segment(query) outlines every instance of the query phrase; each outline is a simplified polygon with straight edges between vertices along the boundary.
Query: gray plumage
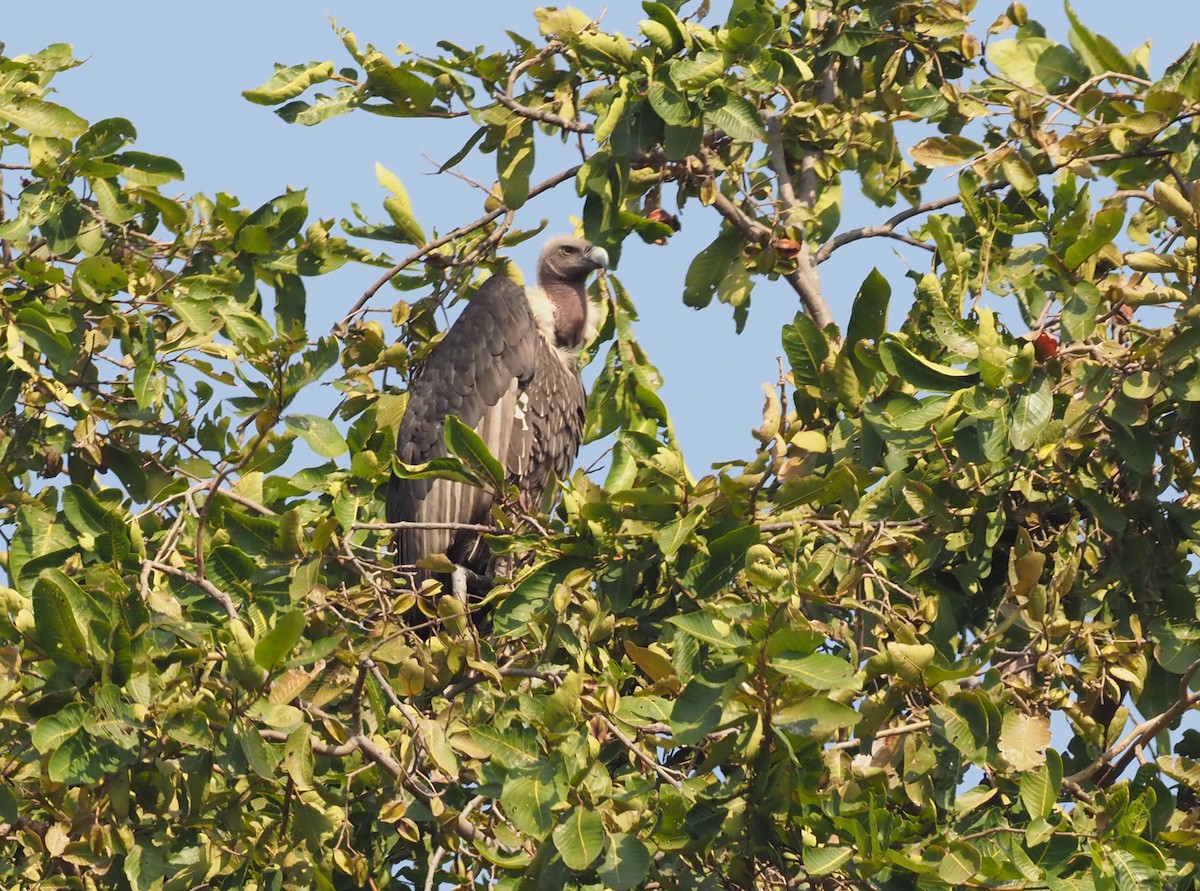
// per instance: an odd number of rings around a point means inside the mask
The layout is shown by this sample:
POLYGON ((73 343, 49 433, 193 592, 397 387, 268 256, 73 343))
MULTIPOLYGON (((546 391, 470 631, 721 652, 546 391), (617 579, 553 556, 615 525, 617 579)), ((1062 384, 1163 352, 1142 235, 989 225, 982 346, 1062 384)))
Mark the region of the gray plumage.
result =
MULTIPOLYGON (((578 238, 562 237, 549 240, 538 262, 538 288, 522 288, 504 276, 488 278, 438 344, 431 350, 411 379, 407 408, 399 428, 397 449, 400 462, 417 465, 446 454, 443 433, 445 417, 451 414, 476 431, 501 463, 527 506, 537 506, 552 483, 568 474, 578 450, 584 423, 585 396, 576 359, 588 335, 587 277, 593 270, 607 266, 607 253, 578 238)), ((447 480, 409 480, 392 477, 387 488, 387 517, 390 522, 489 524, 494 493, 447 480)), ((490 552, 476 531, 418 528, 399 529, 396 536, 398 564, 409 567, 431 554, 446 554, 451 561, 479 573, 487 569, 490 552)))

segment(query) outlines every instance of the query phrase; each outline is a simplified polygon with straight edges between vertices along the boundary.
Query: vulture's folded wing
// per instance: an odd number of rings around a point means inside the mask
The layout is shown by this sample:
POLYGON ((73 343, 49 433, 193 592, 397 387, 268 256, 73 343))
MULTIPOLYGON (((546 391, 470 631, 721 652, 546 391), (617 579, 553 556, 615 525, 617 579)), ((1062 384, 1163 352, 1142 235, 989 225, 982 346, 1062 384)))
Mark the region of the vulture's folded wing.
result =
MULTIPOLYGON (((505 277, 493 276, 482 286, 443 338, 428 354, 410 385, 407 407, 399 429, 397 448, 399 459, 406 464, 420 464, 445 454, 443 434, 445 416, 453 414, 479 434, 492 453, 504 463, 512 451, 528 453, 533 432, 529 425, 516 420, 525 387, 534 375, 544 343, 535 325, 529 305, 520 286, 505 277)), ((493 493, 446 480, 408 480, 392 477, 387 491, 387 515, 389 522, 485 523, 489 518, 493 493)), ((471 565, 487 554, 477 535, 463 534, 453 529, 401 529, 397 535, 399 563, 409 565, 428 554, 447 553, 455 562, 471 565)))

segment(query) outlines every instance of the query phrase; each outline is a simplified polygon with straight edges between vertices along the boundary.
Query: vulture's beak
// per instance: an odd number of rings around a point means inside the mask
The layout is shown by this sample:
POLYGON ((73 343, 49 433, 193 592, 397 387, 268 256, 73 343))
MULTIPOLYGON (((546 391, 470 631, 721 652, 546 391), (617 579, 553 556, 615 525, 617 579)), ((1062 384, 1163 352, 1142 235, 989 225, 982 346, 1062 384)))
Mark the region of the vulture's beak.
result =
POLYGON ((609 256, 606 250, 601 247, 593 246, 588 250, 587 257, 595 269, 607 269, 609 264, 609 256))

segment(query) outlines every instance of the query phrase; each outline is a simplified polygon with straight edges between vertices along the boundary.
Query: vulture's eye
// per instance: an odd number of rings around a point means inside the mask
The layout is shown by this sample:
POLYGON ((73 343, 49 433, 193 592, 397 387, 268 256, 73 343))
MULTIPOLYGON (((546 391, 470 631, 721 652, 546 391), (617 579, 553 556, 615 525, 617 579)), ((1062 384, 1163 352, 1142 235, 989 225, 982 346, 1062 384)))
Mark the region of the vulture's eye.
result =
POLYGON ((561 249, 562 253, 568 255, 574 254, 576 252, 576 248, 572 246, 563 246, 561 249))

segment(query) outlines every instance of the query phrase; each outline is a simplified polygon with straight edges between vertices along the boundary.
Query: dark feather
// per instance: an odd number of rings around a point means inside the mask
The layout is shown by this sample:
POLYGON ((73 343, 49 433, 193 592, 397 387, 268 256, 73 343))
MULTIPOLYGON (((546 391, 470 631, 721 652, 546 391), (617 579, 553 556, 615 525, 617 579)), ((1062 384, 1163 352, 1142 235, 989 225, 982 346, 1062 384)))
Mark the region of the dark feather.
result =
MULTIPOLYGON (((574 358, 583 338, 586 303, 584 284, 590 272, 607 264, 607 254, 580 239, 560 238, 549 241, 539 260, 539 290, 532 295, 507 278, 495 276, 485 282, 444 337, 428 354, 410 382, 408 404, 398 432, 397 455, 403 464, 420 464, 446 454, 443 434, 445 418, 451 414, 476 431, 492 453, 503 463, 509 483, 515 484, 526 506, 539 506, 547 489, 569 472, 581 441, 586 397, 574 358)), ((444 554, 453 562, 481 575, 489 569, 490 554, 477 531, 421 528, 420 524, 489 524, 495 494, 463 484, 444 480, 411 480, 392 477, 387 488, 387 519, 416 524, 396 532, 398 564, 409 568, 430 555, 444 554)), ((418 581, 429 575, 418 571, 418 581)))
MULTIPOLYGON (((398 457, 405 464, 420 464, 446 454, 443 433, 445 417, 452 414, 481 434, 492 453, 503 460, 513 445, 513 423, 504 423, 495 417, 507 408, 510 418, 517 393, 527 385, 536 368, 538 351, 544 346, 521 288, 507 278, 495 276, 486 281, 445 336, 431 351, 411 381, 408 403, 398 434, 398 457), (502 398, 511 391, 508 406, 502 398)), ((406 480, 393 477, 388 487, 387 510, 388 521, 486 523, 491 509, 491 494, 457 483, 441 480, 406 480)), ((478 536, 464 531, 425 529, 403 529, 397 535, 398 557, 401 564, 411 565, 424 556, 441 552, 466 565, 472 564, 478 536)))

